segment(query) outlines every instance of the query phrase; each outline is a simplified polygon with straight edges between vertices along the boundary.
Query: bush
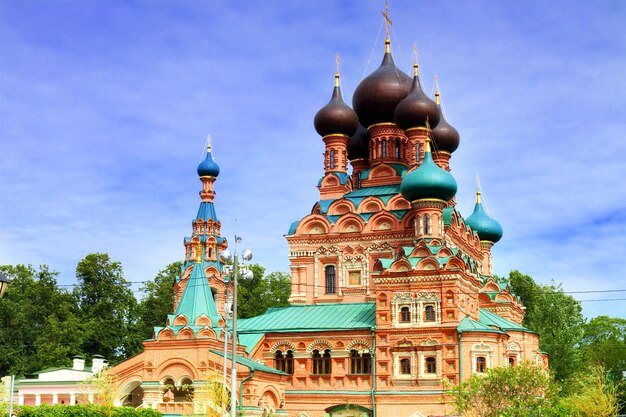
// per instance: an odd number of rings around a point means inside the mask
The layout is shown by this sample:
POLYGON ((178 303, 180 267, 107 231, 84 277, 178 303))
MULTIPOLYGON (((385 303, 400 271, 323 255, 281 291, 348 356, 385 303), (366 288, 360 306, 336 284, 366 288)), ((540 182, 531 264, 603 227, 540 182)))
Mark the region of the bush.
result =
MULTIPOLYGON (((108 414, 108 410, 105 406, 91 404, 77 405, 44 405, 38 406, 17 406, 15 413, 20 417, 106 417, 108 414)), ((160 413, 151 409, 136 409, 129 407, 114 407, 112 410, 112 417, 161 417, 160 413)))

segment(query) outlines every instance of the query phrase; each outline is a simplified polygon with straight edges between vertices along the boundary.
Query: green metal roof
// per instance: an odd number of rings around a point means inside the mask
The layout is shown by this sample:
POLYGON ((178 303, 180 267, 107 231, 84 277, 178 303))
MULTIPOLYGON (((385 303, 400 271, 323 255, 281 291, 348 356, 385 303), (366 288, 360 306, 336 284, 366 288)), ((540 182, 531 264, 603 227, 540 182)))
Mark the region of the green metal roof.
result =
POLYGON ((188 323, 193 324, 200 315, 205 315, 209 317, 212 323, 213 327, 216 327, 220 317, 217 310, 209 284, 204 272, 205 262, 195 264, 188 281, 174 315, 175 316, 182 314, 187 317, 188 323))
POLYGON ((238 330, 239 334, 248 333, 293 332, 308 332, 332 330, 372 329, 375 325, 375 303, 338 303, 332 304, 307 305, 268 309, 264 315, 238 321, 238 330))
POLYGON ((394 184, 392 185, 378 186, 366 187, 356 190, 352 191, 348 193, 344 196, 345 198, 356 197, 380 196, 389 195, 397 195, 400 191, 400 184, 394 184))
POLYGON ((497 326, 499 328, 503 330, 510 330, 537 333, 533 331, 509 320, 502 317, 485 309, 479 309, 480 318, 480 322, 487 325, 497 326))
POLYGON ((246 347, 246 353, 250 353, 252 350, 264 336, 266 333, 245 333, 243 334, 238 332, 238 340, 239 344, 246 347))
MULTIPOLYGON (((252 370, 256 370, 275 374, 282 375, 288 375, 288 374, 255 361, 238 355, 236 358, 237 363, 247 367, 252 370)), ((223 357, 224 352, 219 350, 209 349, 213 353, 219 355, 223 357)), ((227 354, 228 360, 232 361, 232 354, 227 354)))
POLYGON ((474 320, 469 317, 464 317, 466 318, 462 319, 457 329, 458 333, 471 332, 479 332, 500 333, 504 333, 503 331, 490 327, 487 325, 480 322, 474 320))

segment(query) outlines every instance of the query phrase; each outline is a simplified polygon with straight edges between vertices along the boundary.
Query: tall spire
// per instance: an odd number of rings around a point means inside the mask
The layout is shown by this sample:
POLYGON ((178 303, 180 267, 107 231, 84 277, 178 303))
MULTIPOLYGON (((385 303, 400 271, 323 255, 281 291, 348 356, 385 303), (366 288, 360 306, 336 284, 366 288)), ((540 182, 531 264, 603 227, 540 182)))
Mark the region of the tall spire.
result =
POLYGON ((336 87, 340 87, 340 65, 341 61, 339 53, 338 52, 335 56, 336 67, 335 78, 335 82, 334 86, 336 87))
POLYGON ((385 2, 385 10, 380 12, 381 13, 385 20, 385 28, 386 32, 385 45, 385 51, 386 53, 390 53, 390 27, 392 24, 392 22, 389 16, 389 1, 387 0, 385 2))

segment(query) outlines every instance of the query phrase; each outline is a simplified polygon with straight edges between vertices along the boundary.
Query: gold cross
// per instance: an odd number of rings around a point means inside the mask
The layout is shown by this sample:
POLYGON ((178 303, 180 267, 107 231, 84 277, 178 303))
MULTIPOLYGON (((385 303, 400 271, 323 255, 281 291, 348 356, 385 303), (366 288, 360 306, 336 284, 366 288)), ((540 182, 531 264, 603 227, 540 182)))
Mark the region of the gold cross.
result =
POLYGON ((336 73, 339 74, 340 70, 341 59, 339 53, 336 53, 335 59, 336 63, 336 73))
POLYGON ((386 0, 385 3, 385 10, 380 12, 381 13, 385 20, 386 36, 387 41, 389 38, 389 26, 393 24, 389 16, 389 4, 388 0, 386 0))

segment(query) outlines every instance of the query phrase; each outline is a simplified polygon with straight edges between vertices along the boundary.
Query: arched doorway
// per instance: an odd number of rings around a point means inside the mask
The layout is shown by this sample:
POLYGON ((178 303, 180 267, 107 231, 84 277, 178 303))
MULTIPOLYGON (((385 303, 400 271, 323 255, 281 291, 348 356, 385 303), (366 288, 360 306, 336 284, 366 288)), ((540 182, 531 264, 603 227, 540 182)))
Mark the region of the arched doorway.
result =
POLYGON ((144 392, 141 386, 141 381, 131 381, 130 383, 126 384, 120 392, 116 405, 125 406, 136 408, 142 405, 143 403, 144 392))

